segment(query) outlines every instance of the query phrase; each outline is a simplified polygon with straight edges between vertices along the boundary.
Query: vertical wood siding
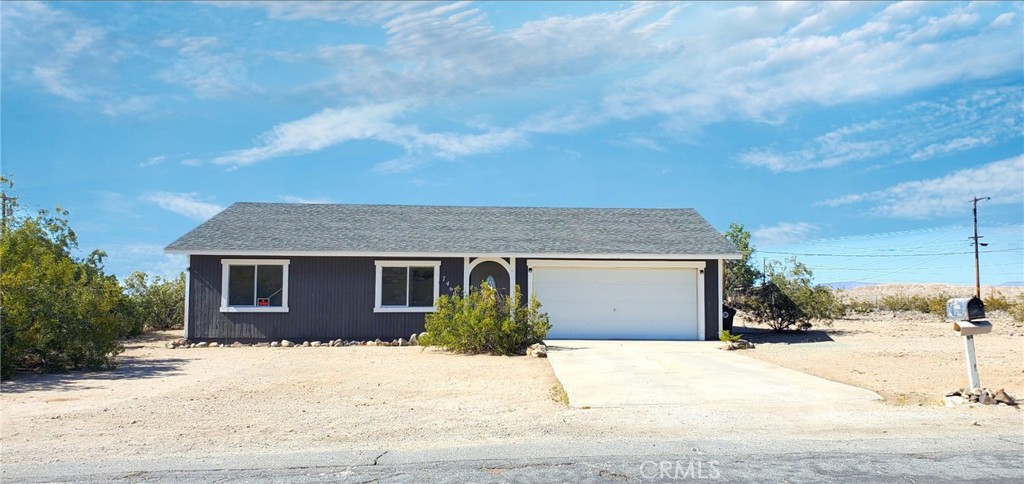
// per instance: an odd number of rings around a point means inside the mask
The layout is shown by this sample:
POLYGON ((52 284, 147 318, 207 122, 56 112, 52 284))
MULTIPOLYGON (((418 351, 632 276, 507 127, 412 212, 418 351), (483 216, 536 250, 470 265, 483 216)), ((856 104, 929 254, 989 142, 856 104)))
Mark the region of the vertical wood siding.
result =
MULTIPOLYGON (((374 313, 375 261, 389 258, 351 257, 291 257, 289 269, 289 313, 220 313, 222 267, 221 260, 235 257, 205 256, 191 256, 188 336, 193 339, 222 340, 307 340, 399 338, 424 331, 425 313, 374 313)), ((718 260, 705 260, 704 281, 705 336, 707 340, 717 340, 721 299, 718 288, 718 260)), ((463 258, 441 258, 440 277, 440 294, 449 294, 463 282, 463 258)), ((525 297, 529 294, 527 258, 516 260, 516 281, 525 297)))
POLYGON ((719 262, 716 258, 709 260, 704 260, 705 264, 704 275, 704 303, 705 325, 705 340, 710 341, 715 341, 719 339, 719 313, 722 302, 721 295, 719 294, 718 281, 719 262))
MULTIPOLYGON (((338 257, 289 257, 288 313, 220 313, 222 266, 221 260, 234 257, 206 256, 191 256, 190 280, 189 335, 191 339, 228 340, 277 340, 282 339, 305 340, 404 338, 424 330, 425 313, 374 313, 375 281, 375 261, 388 258, 338 257)), ((463 260, 455 258, 441 258, 438 282, 441 294, 449 293, 463 278, 463 260)))

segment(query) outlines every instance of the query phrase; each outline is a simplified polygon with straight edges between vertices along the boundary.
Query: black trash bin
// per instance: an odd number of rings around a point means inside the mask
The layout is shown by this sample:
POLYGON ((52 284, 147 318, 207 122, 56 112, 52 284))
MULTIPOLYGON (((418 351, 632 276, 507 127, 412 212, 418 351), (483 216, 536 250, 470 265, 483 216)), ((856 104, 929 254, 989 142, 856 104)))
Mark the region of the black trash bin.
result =
POLYGON ((723 305, 722 308, 722 329, 725 331, 732 331, 733 325, 733 320, 736 313, 736 309, 723 305))

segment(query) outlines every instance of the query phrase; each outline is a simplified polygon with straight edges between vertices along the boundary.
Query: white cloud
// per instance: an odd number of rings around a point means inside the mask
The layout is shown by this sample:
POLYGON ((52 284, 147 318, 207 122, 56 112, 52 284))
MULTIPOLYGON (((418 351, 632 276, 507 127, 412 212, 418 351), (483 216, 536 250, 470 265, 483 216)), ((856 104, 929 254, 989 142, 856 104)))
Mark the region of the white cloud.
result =
POLYGON ((807 240, 811 235, 819 230, 817 226, 812 224, 801 222, 794 223, 786 222, 782 222, 773 226, 765 227, 761 227, 752 231, 751 236, 753 240, 753 245, 761 247, 771 247, 780 246, 807 240))
POLYGON ((427 92, 439 98, 516 90, 529 86, 553 90, 565 83, 551 84, 552 80, 579 77, 647 62, 678 49, 678 42, 662 40, 678 10, 675 6, 646 3, 633 4, 620 10, 576 17, 556 16, 526 22, 516 28, 498 31, 488 20, 485 14, 468 3, 441 4, 435 3, 298 3, 228 2, 219 5, 231 8, 262 8, 272 18, 290 20, 309 19, 378 25, 388 37, 384 46, 345 44, 324 46, 318 50, 319 59, 336 69, 335 80, 320 85, 325 93, 375 97, 380 100, 394 100, 415 92, 427 92))
POLYGON ((3 4, 2 27, 4 34, 5 70, 10 65, 26 66, 31 74, 29 79, 53 95, 78 102, 86 102, 92 93, 89 88, 76 79, 72 71, 78 65, 86 62, 107 34, 105 30, 83 22, 71 15, 43 3, 16 2, 3 4))
POLYGON ((270 18, 286 20, 307 20, 340 21, 348 23, 363 23, 380 22, 397 15, 424 11, 430 4, 426 2, 322 2, 318 1, 280 2, 245 1, 218 1, 209 3, 226 8, 264 8, 270 18))
POLYGON ((984 89, 962 97, 936 101, 920 102, 905 106, 886 118, 844 126, 817 137, 799 148, 784 151, 773 146, 751 148, 741 153, 737 159, 742 163, 767 169, 773 172, 791 172, 827 168, 869 160, 882 160, 886 163, 916 162, 965 151, 1003 141, 1019 135, 1020 126, 1024 124, 1024 87, 1010 87, 995 89, 984 89))
POLYGON ((328 108, 306 118, 280 124, 260 136, 260 140, 255 147, 230 152, 212 159, 212 163, 225 165, 244 166, 275 157, 296 155, 316 151, 348 141, 355 140, 390 138, 396 127, 391 120, 407 109, 404 103, 389 103, 387 104, 372 104, 349 108, 334 109, 328 108))
POLYGON ((983 146, 989 143, 994 139, 990 136, 979 137, 969 136, 931 144, 911 154, 910 158, 914 161, 928 159, 943 154, 967 150, 979 146, 983 146))
POLYGON ((167 155, 159 155, 151 157, 144 161, 140 163, 140 167, 146 167, 155 166, 160 164, 167 160, 167 155))
POLYGON ((918 30, 908 34, 904 38, 907 42, 916 43, 927 42, 958 31, 974 26, 980 19, 979 15, 962 11, 957 11, 947 16, 939 18, 934 17, 928 19, 926 25, 918 30))
POLYGON ((25 2, 3 2, 0 18, 3 35, 3 67, 5 80, 31 88, 40 88, 53 95, 68 100, 89 105, 102 114, 113 117, 149 114, 156 103, 157 96, 134 94, 122 86, 110 86, 110 73, 118 71, 119 64, 136 49, 114 30, 84 19, 67 9, 58 8, 59 3, 25 2))
POLYGON ((394 102, 383 104, 370 104, 347 108, 328 108, 308 117, 275 126, 259 137, 260 141, 253 147, 229 152, 214 158, 211 163, 239 167, 278 157, 298 155, 318 151, 350 141, 363 140, 375 140, 399 146, 405 150, 407 156, 378 165, 378 171, 384 173, 405 171, 424 162, 430 157, 453 159, 494 152, 525 143, 530 129, 521 127, 505 128, 486 128, 480 133, 426 132, 412 124, 397 124, 397 119, 410 109, 411 103, 394 102))
POLYGON ((975 196, 990 196, 992 205, 1019 204, 1024 202, 1024 155, 984 164, 980 167, 966 169, 938 178, 905 182, 880 190, 848 195, 825 201, 820 204, 832 207, 857 204, 869 204, 873 214, 894 218, 924 218, 965 213, 970 209, 969 201, 975 196))
MULTIPOLYGON (((960 8, 948 4, 898 5, 866 17, 854 12, 831 15, 826 11, 840 8, 829 3, 765 3, 724 8, 711 4, 693 4, 671 31, 687 33, 686 50, 609 92, 605 101, 610 115, 625 119, 654 115, 662 117, 667 128, 687 133, 687 129, 735 119, 781 124, 794 109, 808 105, 829 106, 890 97, 939 86, 1019 71, 1022 48, 1019 36, 976 26, 1005 9, 985 3, 960 8), (919 23, 895 18, 907 9, 918 9, 919 23)), ((878 9, 877 4, 856 7, 878 9)), ((1019 25, 1018 18, 1003 21, 1019 25)))
POLYGON ((104 244, 105 250, 108 254, 106 261, 106 266, 114 270, 116 276, 122 279, 131 273, 137 271, 144 272, 152 276, 160 276, 166 278, 173 278, 188 267, 188 261, 187 256, 176 254, 165 254, 162 246, 154 244, 140 243, 123 244, 112 243, 104 244))
POLYGON ((223 99, 250 92, 258 92, 259 88, 250 78, 246 64, 237 54, 227 52, 221 49, 219 38, 207 36, 195 37, 168 37, 157 42, 158 46, 175 50, 177 55, 168 67, 159 72, 159 78, 168 83, 181 85, 192 89, 198 98, 223 99))
POLYGON ((1016 14, 1013 12, 1007 12, 1000 15, 988 25, 992 28, 999 29, 1012 25, 1014 21, 1016 14))
POLYGON ((198 199, 199 195, 195 193, 154 192, 142 195, 141 199, 156 204, 166 210, 194 219, 202 221, 210 218, 224 209, 224 207, 211 203, 202 201, 198 199))
POLYGON ((101 112, 106 115, 112 117, 141 115, 142 114, 150 113, 155 105, 157 100, 156 96, 130 96, 123 99, 108 99, 100 103, 101 112))
POLYGON ((638 147, 652 151, 667 152, 668 150, 657 141, 648 136, 636 135, 631 135, 612 140, 613 144, 626 147, 638 147))

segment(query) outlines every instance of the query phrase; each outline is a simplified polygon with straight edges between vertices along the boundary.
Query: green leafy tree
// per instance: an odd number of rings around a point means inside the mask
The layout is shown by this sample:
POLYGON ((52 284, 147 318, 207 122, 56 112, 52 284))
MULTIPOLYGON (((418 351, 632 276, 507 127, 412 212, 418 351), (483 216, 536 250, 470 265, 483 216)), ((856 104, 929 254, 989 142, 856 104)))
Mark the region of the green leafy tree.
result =
POLYGON ((742 224, 732 223, 724 235, 740 251, 741 259, 726 261, 723 279, 725 298, 758 322, 766 324, 774 330, 783 330, 795 326, 802 328, 810 326, 809 320, 831 320, 845 315, 846 308, 830 287, 813 284, 813 273, 806 265, 793 258, 783 263, 775 261, 768 266, 766 274, 755 268, 752 262, 755 249, 750 243, 751 235, 742 224), (758 287, 756 283, 762 278, 766 281, 758 287))
POLYGON ((526 304, 517 304, 522 300, 518 285, 514 287, 515 300, 500 294, 486 283, 478 289, 474 289, 464 296, 458 288, 453 295, 443 295, 438 298, 435 311, 427 315, 425 326, 429 335, 419 342, 424 345, 441 347, 449 351, 472 354, 485 353, 500 355, 520 355, 532 344, 541 342, 551 327, 547 313, 540 312, 541 305, 534 295, 526 304))
POLYGON ((813 284, 813 272, 804 264, 800 262, 795 257, 789 259, 784 263, 774 261, 769 267, 768 279, 779 287, 802 311, 811 320, 831 320, 843 317, 846 313, 846 307, 831 288, 827 286, 813 284))
POLYGON ((724 265, 723 283, 726 301, 735 301, 741 297, 754 286, 758 279, 762 277, 762 273, 752 265, 752 259, 755 249, 750 243, 750 232, 745 230, 742 224, 732 223, 724 236, 736 246, 741 256, 740 260, 727 260, 724 265))
POLYGON ((180 273, 174 278, 164 278, 160 276, 151 277, 144 272, 133 272, 123 281, 124 291, 131 304, 134 315, 132 329, 132 335, 148 330, 177 329, 183 327, 184 317, 185 283, 185 273, 180 273))
POLYGON ((112 367, 114 356, 122 350, 117 340, 125 317, 125 300, 115 277, 104 275, 102 264, 105 253, 96 250, 83 260, 71 256, 78 247, 76 236, 67 221, 68 212, 58 207, 53 213, 42 209, 35 216, 19 215, 15 199, 7 195, 13 184, 3 177, 3 221, 0 228, 0 260, 0 377, 9 378, 17 368, 35 368, 48 371, 82 368, 98 369, 112 367))

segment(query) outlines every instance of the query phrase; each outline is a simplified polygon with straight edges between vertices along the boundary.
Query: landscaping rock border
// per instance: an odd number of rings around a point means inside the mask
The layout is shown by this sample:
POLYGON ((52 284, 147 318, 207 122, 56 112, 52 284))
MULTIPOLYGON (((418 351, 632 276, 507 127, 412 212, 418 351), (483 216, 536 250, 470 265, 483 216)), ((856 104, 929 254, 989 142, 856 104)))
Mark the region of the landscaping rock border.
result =
POLYGON ((965 388, 946 393, 944 401, 946 406, 955 406, 967 404, 1005 405, 1012 406, 1017 406, 1015 399, 1006 393, 1004 389, 993 391, 989 389, 977 389, 973 390, 965 388))
POLYGON ((733 350, 752 349, 756 348, 754 344, 746 340, 740 339, 740 340, 729 342, 725 345, 720 348, 723 350, 731 351, 733 350))
POLYGON ((360 346, 419 346, 419 340, 428 334, 424 333, 413 333, 408 339, 400 338, 389 341, 383 341, 379 338, 372 341, 362 340, 347 340, 341 339, 326 341, 305 341, 298 343, 286 339, 267 342, 260 342, 247 344, 236 341, 230 344, 226 343, 203 341, 195 341, 183 338, 168 342, 165 346, 169 349, 202 348, 217 348, 266 347, 272 348, 311 347, 337 347, 360 346))

